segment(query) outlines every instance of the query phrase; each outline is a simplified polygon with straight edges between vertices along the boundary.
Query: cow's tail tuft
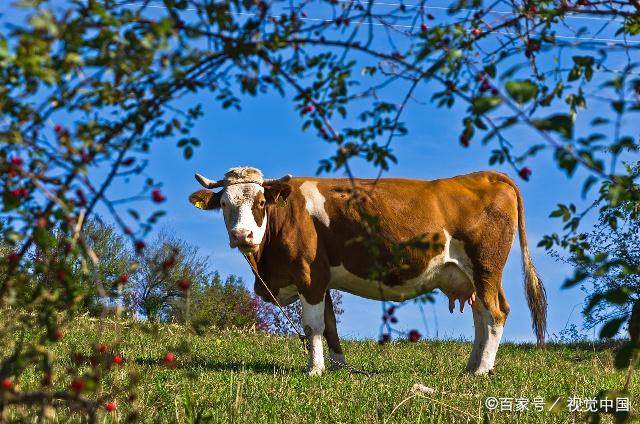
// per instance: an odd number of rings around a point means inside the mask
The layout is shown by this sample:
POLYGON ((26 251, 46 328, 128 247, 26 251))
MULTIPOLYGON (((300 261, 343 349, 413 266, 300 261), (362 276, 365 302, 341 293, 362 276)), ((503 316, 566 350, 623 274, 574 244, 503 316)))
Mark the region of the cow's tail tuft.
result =
POLYGON ((526 299, 531 313, 533 330, 536 336, 538 345, 543 347, 545 343, 547 309, 547 301, 545 288, 539 275, 531 259, 528 246, 525 222, 524 206, 521 193, 517 185, 512 180, 507 177, 507 181, 514 189, 517 197, 518 219, 518 227, 524 277, 525 293, 526 299))

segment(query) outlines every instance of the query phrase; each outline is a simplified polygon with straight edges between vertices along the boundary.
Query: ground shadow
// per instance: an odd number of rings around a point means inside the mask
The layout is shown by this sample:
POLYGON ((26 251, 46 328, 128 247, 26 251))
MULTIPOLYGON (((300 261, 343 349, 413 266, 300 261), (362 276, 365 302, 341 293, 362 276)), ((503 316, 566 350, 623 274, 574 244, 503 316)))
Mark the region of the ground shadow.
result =
MULTIPOLYGON (((179 369, 190 370, 199 368, 211 371, 227 371, 234 372, 247 371, 262 374, 275 374, 302 373, 305 371, 301 368, 286 366, 270 362, 258 361, 249 361, 245 362, 233 361, 219 361, 207 359, 189 359, 184 361, 180 360, 176 361, 175 368, 179 369)), ((153 358, 136 358, 134 363, 141 365, 167 367, 163 359, 153 358)))
MULTIPOLYGON (((578 341, 569 343, 549 342, 544 345, 544 349, 551 350, 557 350, 594 351, 598 352, 620 348, 624 344, 625 340, 616 340, 600 341, 578 341)), ((523 343, 505 342, 500 345, 503 346, 512 346, 518 348, 518 349, 527 351, 540 349, 540 347, 535 344, 529 343, 523 343)))

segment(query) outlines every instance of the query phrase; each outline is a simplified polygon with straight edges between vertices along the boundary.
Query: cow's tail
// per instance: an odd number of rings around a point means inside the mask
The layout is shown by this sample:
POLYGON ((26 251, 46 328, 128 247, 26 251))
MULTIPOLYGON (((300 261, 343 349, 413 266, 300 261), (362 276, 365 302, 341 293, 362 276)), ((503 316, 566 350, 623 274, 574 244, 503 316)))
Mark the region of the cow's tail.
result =
POLYGON ((512 186, 515 191, 517 198, 519 241, 521 249, 523 273, 524 273, 525 296, 531 313, 533 330, 536 335, 537 341, 539 346, 543 346, 545 342, 546 326, 547 304, 546 292, 541 279, 531 259, 527 239, 523 199, 520 191, 516 183, 507 177, 508 184, 512 186))

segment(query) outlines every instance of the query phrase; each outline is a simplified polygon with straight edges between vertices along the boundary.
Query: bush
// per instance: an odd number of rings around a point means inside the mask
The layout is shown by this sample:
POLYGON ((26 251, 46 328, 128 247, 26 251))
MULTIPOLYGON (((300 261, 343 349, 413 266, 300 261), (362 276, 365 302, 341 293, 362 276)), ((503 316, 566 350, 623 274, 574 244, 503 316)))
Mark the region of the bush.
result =
MULTIPOLYGON (((208 329, 222 329, 231 327, 242 328, 252 327, 257 324, 257 310, 253 295, 244 287, 242 279, 234 275, 229 275, 224 281, 216 270, 210 280, 204 284, 192 286, 189 295, 189 302, 191 314, 190 320, 193 327, 200 331, 208 329)), ((170 319, 180 322, 186 322, 184 303, 185 299, 176 300, 176 307, 172 308, 170 319)))

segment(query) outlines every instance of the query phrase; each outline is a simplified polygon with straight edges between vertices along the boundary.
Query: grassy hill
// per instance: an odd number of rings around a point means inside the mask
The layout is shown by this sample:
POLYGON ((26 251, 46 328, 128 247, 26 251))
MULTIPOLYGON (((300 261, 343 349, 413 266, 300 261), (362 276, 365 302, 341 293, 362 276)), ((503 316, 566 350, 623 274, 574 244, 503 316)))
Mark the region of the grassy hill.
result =
MULTIPOLYGON (((96 322, 84 319, 71 327, 56 345, 58 364, 64 365, 73 352, 90 352, 92 343, 108 343, 111 347, 119 336, 122 343, 116 348, 126 361, 116 371, 108 374, 109 379, 123 379, 126 371, 136 371, 140 378, 135 400, 131 401, 124 395, 116 400, 118 409, 108 414, 102 411, 101 422, 123 422, 129 407, 134 404, 145 422, 193 422, 197 416, 205 422, 305 422, 367 423, 424 422, 522 422, 529 423, 581 421, 585 416, 569 413, 561 400, 558 412, 488 412, 484 405, 486 397, 543 397, 552 403, 559 396, 593 397, 601 388, 621 388, 624 382, 624 374, 613 369, 613 349, 586 345, 552 345, 543 350, 527 345, 503 344, 498 354, 496 375, 476 378, 462 373, 471 348, 470 343, 453 341, 398 342, 380 346, 374 341, 351 341, 345 343, 346 359, 357 366, 377 373, 372 376, 352 375, 343 370, 320 377, 309 377, 303 372, 306 364, 298 339, 270 336, 250 332, 226 331, 198 336, 177 325, 152 326, 146 323, 108 321, 105 328, 99 329, 96 322), (432 395, 412 395, 411 388, 417 382, 436 390, 432 395), (162 364, 167 351, 175 352, 178 365, 173 369, 162 364)), ((37 388, 41 377, 27 371, 19 381, 19 389, 37 388)), ((640 394, 636 383, 632 391, 631 407, 640 394)), ((67 421, 63 413, 58 415, 57 421, 67 421)))

